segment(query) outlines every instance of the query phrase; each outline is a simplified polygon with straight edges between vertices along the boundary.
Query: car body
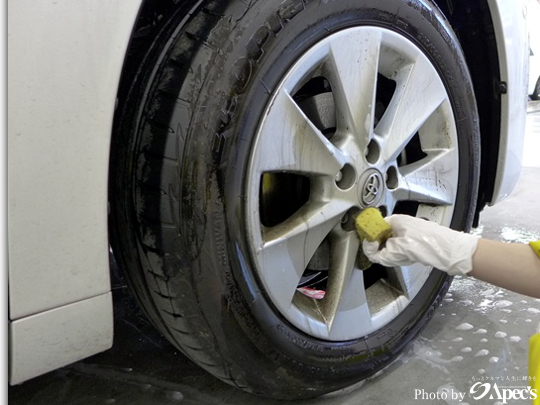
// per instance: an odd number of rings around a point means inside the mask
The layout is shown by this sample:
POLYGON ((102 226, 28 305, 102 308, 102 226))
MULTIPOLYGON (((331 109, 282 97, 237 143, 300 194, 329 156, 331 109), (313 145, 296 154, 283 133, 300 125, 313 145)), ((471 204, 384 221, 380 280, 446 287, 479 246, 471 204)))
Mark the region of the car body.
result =
MULTIPOLYGON (((110 348, 113 341, 113 320, 109 257, 108 212, 108 194, 111 141, 114 137, 113 124, 122 77, 137 67, 127 55, 133 50, 133 37, 160 28, 160 16, 172 7, 169 3, 135 0, 60 2, 49 0, 38 3, 22 0, 8 3, 8 245, 9 269, 9 384, 18 384, 36 376, 110 348)), ((465 49, 473 81, 477 86, 477 97, 483 91, 489 94, 491 109, 483 109, 479 100, 482 135, 482 157, 478 214, 485 204, 496 204, 510 194, 519 176, 525 126, 528 52, 522 2, 510 0, 474 0, 475 7, 485 11, 486 31, 493 30, 493 36, 485 38, 492 50, 494 74, 488 81, 489 89, 477 80, 484 72, 483 61, 474 61, 474 48, 465 49)), ((451 14, 450 2, 437 1, 442 11, 451 14)), ((449 17, 457 32, 460 22, 449 17)), ((466 33, 462 31, 459 35, 464 45, 466 33)))
POLYGON ((540 2, 531 0, 529 0, 526 5, 527 9, 527 24, 529 33, 530 49, 530 61, 528 94, 534 99, 538 100, 540 97, 540 93, 538 89, 540 86, 540 32, 536 25, 540 18, 540 2))

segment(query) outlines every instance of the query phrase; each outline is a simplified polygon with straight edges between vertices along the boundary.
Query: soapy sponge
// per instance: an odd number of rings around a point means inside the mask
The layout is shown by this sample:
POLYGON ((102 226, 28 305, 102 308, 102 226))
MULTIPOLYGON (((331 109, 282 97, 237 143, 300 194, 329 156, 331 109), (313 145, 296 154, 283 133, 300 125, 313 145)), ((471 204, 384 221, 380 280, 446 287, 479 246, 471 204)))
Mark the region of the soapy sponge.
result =
MULTIPOLYGON (((391 228, 383 218, 381 213, 378 208, 370 207, 363 210, 356 218, 356 229, 362 243, 365 238, 370 242, 377 241, 382 245, 391 235, 391 228)), ((361 247, 358 256, 358 265, 361 270, 367 270, 372 264, 364 253, 361 247)))
POLYGON ((378 241, 382 245, 391 235, 391 228, 382 216, 382 215, 378 208, 370 207, 363 210, 356 218, 356 229, 359 236, 362 241, 366 239, 370 242, 378 241))

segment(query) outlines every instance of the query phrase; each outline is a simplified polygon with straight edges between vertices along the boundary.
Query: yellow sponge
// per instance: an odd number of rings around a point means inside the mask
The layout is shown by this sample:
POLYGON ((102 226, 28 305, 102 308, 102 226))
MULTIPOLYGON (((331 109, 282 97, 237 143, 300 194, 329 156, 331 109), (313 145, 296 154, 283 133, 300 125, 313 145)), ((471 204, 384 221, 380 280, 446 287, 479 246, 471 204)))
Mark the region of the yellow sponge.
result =
POLYGON ((356 218, 356 229, 359 236, 362 241, 366 239, 371 242, 377 241, 381 244, 385 242, 391 235, 391 228, 384 219, 378 208, 370 207, 363 210, 356 218))
MULTIPOLYGON (((377 241, 382 245, 391 235, 391 228, 383 218, 381 213, 378 208, 370 207, 363 210, 356 218, 356 229, 362 243, 365 238, 370 242, 377 241)), ((372 264, 364 253, 361 247, 358 253, 358 265, 361 270, 367 270, 372 264)))

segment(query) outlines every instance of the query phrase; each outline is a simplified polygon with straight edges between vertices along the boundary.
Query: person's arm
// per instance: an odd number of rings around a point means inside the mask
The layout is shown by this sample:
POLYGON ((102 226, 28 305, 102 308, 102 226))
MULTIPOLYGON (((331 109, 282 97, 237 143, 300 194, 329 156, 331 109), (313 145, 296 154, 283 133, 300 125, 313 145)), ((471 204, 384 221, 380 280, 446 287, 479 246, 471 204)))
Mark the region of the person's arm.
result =
POLYGON ((452 230, 429 221, 405 215, 393 215, 385 219, 392 228, 393 235, 380 250, 377 242, 363 242, 363 248, 367 257, 373 262, 388 266, 402 266, 417 263, 435 267, 452 275, 470 275, 476 278, 516 292, 534 297, 540 298, 540 258, 531 247, 525 244, 511 244, 482 239, 476 236, 452 230))
POLYGON ((540 258, 528 244, 508 243, 503 243, 485 239, 479 239, 476 251, 473 256, 473 268, 468 274, 476 278, 490 283, 519 293, 537 298, 540 298, 540 258))

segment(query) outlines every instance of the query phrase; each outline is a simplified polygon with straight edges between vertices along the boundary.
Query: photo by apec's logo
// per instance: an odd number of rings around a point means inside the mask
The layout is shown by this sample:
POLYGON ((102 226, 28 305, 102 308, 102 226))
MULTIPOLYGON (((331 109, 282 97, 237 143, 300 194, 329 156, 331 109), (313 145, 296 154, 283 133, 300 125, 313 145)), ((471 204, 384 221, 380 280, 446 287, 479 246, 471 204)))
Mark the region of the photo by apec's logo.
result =
POLYGON ((472 399, 479 400, 484 398, 489 399, 501 400, 503 404, 507 404, 510 399, 510 401, 521 400, 533 400, 537 399, 538 394, 536 389, 532 389, 530 386, 524 387, 499 387, 496 383, 494 384, 477 382, 471 387, 470 392, 472 399))
POLYGON ((511 387, 488 383, 477 382, 471 386, 469 393, 456 390, 454 388, 447 387, 436 392, 428 392, 423 389, 414 389, 414 400, 429 401, 439 400, 460 402, 465 400, 465 398, 478 401, 487 400, 494 400, 502 404, 513 404, 517 401, 526 400, 524 401, 536 400, 538 396, 538 392, 530 386, 511 387))

